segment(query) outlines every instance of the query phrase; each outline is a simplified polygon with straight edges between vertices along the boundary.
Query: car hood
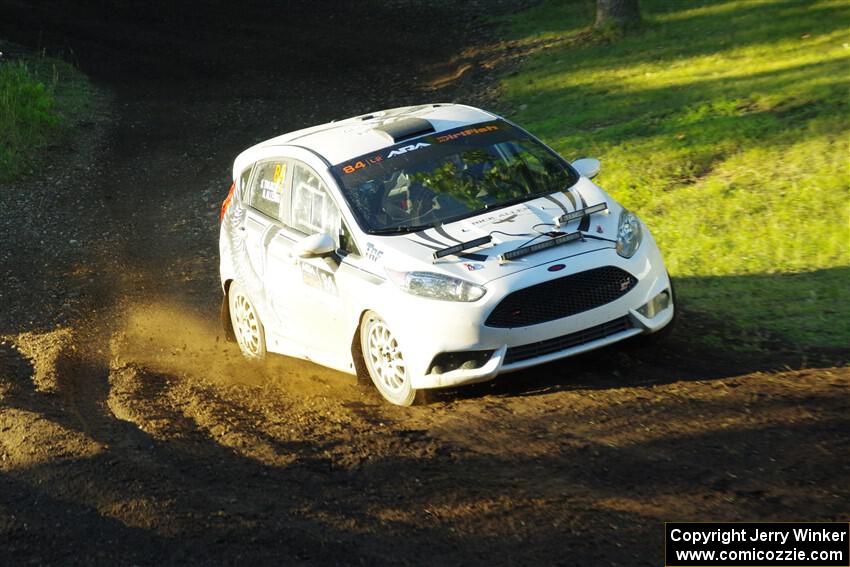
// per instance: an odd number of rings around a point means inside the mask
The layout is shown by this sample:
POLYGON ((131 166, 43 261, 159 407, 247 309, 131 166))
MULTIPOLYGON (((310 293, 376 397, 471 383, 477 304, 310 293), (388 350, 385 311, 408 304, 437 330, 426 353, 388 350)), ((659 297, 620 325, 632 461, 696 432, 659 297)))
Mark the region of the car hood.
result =
MULTIPOLYGON (((582 178, 577 184, 567 190, 429 229, 415 233, 387 236, 372 236, 367 239, 365 258, 385 268, 401 272, 424 271, 441 273, 481 284, 539 265, 560 261, 569 266, 569 258, 601 250, 614 248, 621 206, 602 190, 586 178, 582 178), (506 262, 500 262, 499 255, 525 245, 552 240, 549 236, 537 236, 542 232, 555 230, 552 220, 564 213, 601 203, 608 203, 608 210, 592 214, 582 227, 587 238, 566 243, 506 262), (492 237, 491 243, 434 260, 433 254, 437 250, 488 235, 492 237)), ((577 219, 562 226, 559 232, 568 233, 577 231, 583 219, 577 219)))

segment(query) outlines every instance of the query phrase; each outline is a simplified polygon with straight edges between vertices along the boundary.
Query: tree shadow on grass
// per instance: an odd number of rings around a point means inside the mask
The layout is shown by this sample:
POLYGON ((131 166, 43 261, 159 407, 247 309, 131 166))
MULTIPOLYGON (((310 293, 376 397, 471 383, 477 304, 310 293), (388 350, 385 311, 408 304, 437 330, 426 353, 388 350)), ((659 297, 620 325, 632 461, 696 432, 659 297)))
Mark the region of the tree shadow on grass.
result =
MULTIPOLYGON (((587 149, 588 144, 623 144, 653 136, 678 136, 668 149, 697 153, 704 147, 724 143, 732 132, 758 138, 761 146, 772 142, 764 139, 800 125, 800 137, 812 136, 802 126, 814 108, 823 114, 846 115, 846 57, 834 52, 831 60, 813 60, 807 42, 821 41, 824 36, 847 27, 847 13, 837 5, 816 7, 800 2, 775 2, 770 4, 736 3, 732 9, 722 9, 677 20, 655 24, 639 36, 623 38, 610 44, 571 45, 547 50, 524 63, 523 83, 512 86, 512 104, 522 103, 521 120, 536 124, 534 132, 563 146, 579 143, 587 149), (760 62, 758 73, 750 71, 754 51, 747 49, 758 45, 777 52, 773 60, 760 62), (775 103, 783 96, 785 100, 776 107, 758 108, 746 103, 767 95, 775 103), (696 65, 706 64, 711 75, 699 76, 687 72, 690 60, 696 65), (738 101, 741 106, 736 112, 729 112, 730 101, 738 101), (668 77, 664 73, 677 66, 682 71, 668 77), (809 58, 794 62, 794 57, 801 54, 809 58)), ((645 8, 647 13, 681 10, 682 2, 645 8)), ((847 121, 827 121, 839 135, 847 121)), ((838 40, 822 46, 835 47, 838 40)))
MULTIPOLYGON (((808 2, 797 0, 773 0, 769 3, 724 2, 715 0, 690 0, 686 2, 663 0, 642 0, 641 5, 643 24, 638 33, 650 30, 682 37, 681 49, 704 49, 712 46, 716 47, 733 37, 744 44, 756 41, 764 34, 764 21, 781 15, 794 14, 809 14, 827 18, 843 15, 839 7, 813 6, 808 2), (703 33, 695 34, 692 30, 698 30, 703 33)), ((572 2, 546 2, 527 8, 521 22, 511 24, 520 26, 520 33, 530 34, 566 34, 584 31, 594 24, 596 13, 596 0, 581 0, 572 2)), ((791 34, 799 24, 791 22, 791 34)))
MULTIPOLYGON (((802 34, 821 35, 844 29, 848 22, 847 12, 838 4, 813 6, 805 0, 774 0, 768 3, 738 2, 718 2, 711 0, 699 0, 692 2, 671 2, 663 0, 641 2, 644 24, 639 32, 619 38, 612 42, 602 41, 587 43, 578 47, 592 52, 592 56, 583 56, 581 62, 574 62, 576 71, 587 71, 641 64, 651 61, 671 60, 719 53, 731 47, 738 49, 779 39, 800 40, 802 34)), ((534 33, 566 33, 580 31, 592 25, 595 17, 594 2, 587 0, 583 3, 564 3, 560 6, 544 5, 539 11, 541 17, 535 21, 534 33)), ((560 56, 554 49, 547 57, 556 59, 560 56)))
MULTIPOLYGON (((580 84, 564 83, 539 86, 528 92, 530 110, 526 113, 532 121, 550 113, 556 108, 569 108, 572 115, 583 117, 579 123, 574 119, 551 124, 552 132, 546 132, 547 126, 542 126, 543 134, 550 138, 564 135, 565 126, 578 131, 593 130, 597 142, 610 140, 620 144, 628 144, 630 140, 644 141, 654 135, 680 135, 682 141, 675 146, 686 148, 698 143, 713 144, 721 143, 731 132, 759 138, 762 144, 771 144, 763 137, 781 135, 790 124, 802 125, 825 107, 838 110, 847 104, 837 96, 845 86, 840 80, 824 82, 824 77, 841 77, 847 65, 844 60, 832 59, 737 76, 695 78, 686 83, 658 86, 648 82, 643 86, 597 83, 580 84), (775 94, 784 93, 788 100, 774 108, 754 108, 746 104, 746 98, 763 93, 775 94), (830 101, 818 99, 816 92, 832 92, 830 101), (738 100, 740 106, 731 109, 730 101, 738 100)), ((840 132, 844 124, 837 119, 829 131, 840 132)), ((800 131, 801 138, 819 133, 800 131)))
POLYGON ((702 318, 728 316, 727 323, 720 333, 709 334, 709 344, 719 345, 724 339, 734 346, 753 347, 790 364, 825 364, 842 365, 850 361, 850 308, 850 267, 837 267, 808 272, 714 277, 696 277, 678 278, 679 290, 686 307, 703 314, 702 318))

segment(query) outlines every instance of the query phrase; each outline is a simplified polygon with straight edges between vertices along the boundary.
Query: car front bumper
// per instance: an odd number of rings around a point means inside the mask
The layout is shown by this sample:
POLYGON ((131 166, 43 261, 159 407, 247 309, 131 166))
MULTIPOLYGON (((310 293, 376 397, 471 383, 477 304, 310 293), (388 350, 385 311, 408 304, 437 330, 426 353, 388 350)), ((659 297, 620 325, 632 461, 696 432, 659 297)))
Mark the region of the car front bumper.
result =
POLYGON ((413 387, 418 389, 441 388, 486 381, 501 373, 519 370, 606 346, 637 335, 657 332, 671 322, 674 312, 670 281, 658 249, 649 236, 636 255, 629 259, 621 258, 611 247, 568 259, 569 272, 558 272, 560 277, 607 265, 618 267, 634 275, 638 282, 624 295, 613 301, 583 312, 544 323, 521 327, 499 328, 486 326, 484 322, 499 302, 509 293, 554 279, 547 269, 554 261, 493 280, 487 284, 488 292, 480 301, 468 303, 429 300, 404 294, 396 298, 396 306, 384 315, 397 337, 409 369, 413 387), (488 360, 476 368, 458 368, 436 373, 431 366, 436 357, 443 353, 461 353, 471 351, 493 351, 488 360), (666 289, 671 295, 670 304, 648 319, 637 310, 666 289))

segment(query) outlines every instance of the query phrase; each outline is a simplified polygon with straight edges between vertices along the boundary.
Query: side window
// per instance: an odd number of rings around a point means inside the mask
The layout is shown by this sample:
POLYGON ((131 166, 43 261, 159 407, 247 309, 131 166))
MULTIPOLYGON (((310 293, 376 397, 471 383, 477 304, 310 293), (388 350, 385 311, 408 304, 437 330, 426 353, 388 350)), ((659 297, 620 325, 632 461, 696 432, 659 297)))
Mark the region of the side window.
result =
POLYGON ((293 170, 291 213, 291 224, 293 228, 308 235, 323 232, 329 234, 334 237, 338 248, 348 253, 359 254, 350 231, 341 217, 339 210, 331 197, 327 188, 315 172, 304 164, 296 163, 293 170))
POLYGON ((339 242, 340 226, 340 215, 325 186, 313 170, 301 164, 295 164, 293 176, 292 202, 291 211, 293 228, 308 234, 313 234, 323 232, 330 234, 339 242))
POLYGON ((281 160, 274 160, 258 163, 251 188, 250 203, 252 207, 275 219, 279 218, 288 167, 286 162, 281 160))

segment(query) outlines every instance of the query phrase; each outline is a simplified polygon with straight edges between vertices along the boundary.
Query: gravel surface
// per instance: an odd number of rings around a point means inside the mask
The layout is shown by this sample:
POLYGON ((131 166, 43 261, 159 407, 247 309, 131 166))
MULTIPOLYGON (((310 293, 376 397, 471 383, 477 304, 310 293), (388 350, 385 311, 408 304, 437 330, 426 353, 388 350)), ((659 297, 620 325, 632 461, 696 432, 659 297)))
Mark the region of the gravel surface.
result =
POLYGON ((381 108, 427 101, 453 101, 489 105, 498 93, 494 78, 522 54, 476 17, 486 11, 518 9, 520 2, 363 2, 341 8, 334 2, 213 2, 197 5, 132 0, 117 6, 40 0, 26 4, 0 1, 11 20, 0 24, 0 36, 34 47, 62 48, 73 55, 99 86, 99 113, 42 157, 42 163, 27 181, 0 186, 0 277, 0 519, 1 563, 62 564, 470 564, 659 565, 664 520, 846 520, 850 505, 850 371, 779 352, 765 359, 697 348, 686 338, 715 322, 686 317, 670 344, 646 350, 611 349, 501 378, 491 383, 440 393, 434 404, 405 409, 390 406, 352 378, 302 361, 277 356, 258 366, 244 361, 218 328, 217 219, 234 155, 254 142, 297 128, 381 108))

